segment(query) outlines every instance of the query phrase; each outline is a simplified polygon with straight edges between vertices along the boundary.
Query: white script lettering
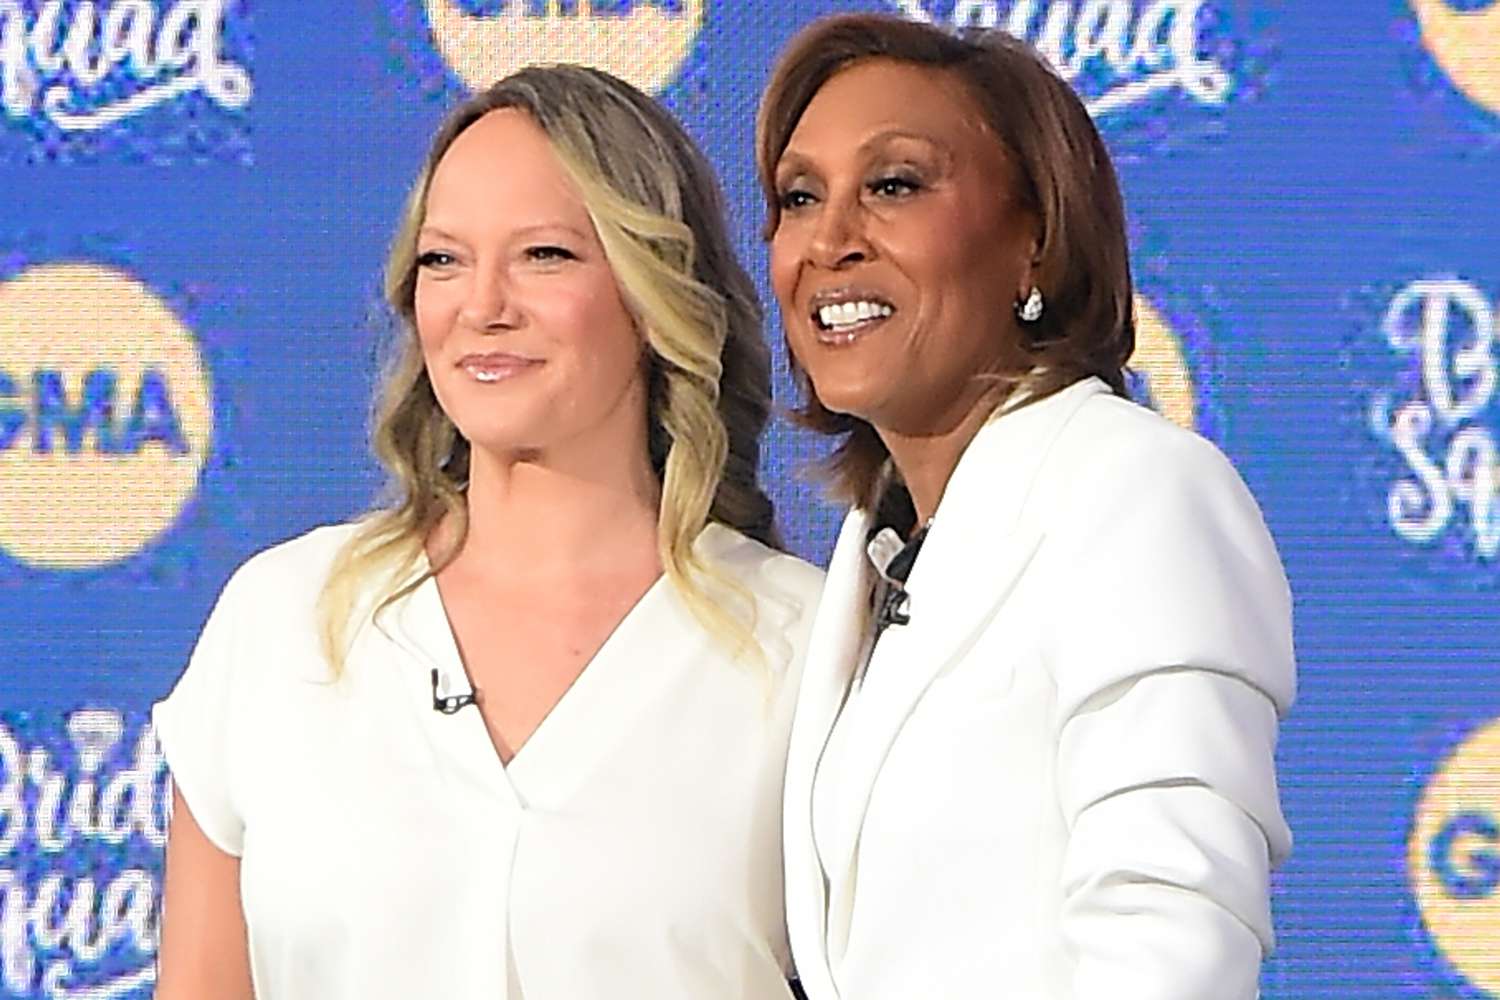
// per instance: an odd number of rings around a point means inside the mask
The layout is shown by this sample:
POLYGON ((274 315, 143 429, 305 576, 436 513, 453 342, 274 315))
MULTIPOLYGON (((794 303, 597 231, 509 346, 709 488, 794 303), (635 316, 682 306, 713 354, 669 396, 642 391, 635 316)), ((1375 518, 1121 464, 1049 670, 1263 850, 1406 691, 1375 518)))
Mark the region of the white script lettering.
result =
MULTIPOLYGON (((1115 85, 1086 101, 1090 112, 1097 117, 1141 101, 1158 92, 1178 88, 1200 103, 1218 106, 1228 98, 1232 76, 1222 65, 1204 56, 1199 18, 1206 0, 1150 0, 1139 8, 1132 0, 1089 0, 1076 6, 1073 0, 1051 0, 1044 5, 1037 0, 1012 0, 1003 17, 1001 0, 958 0, 951 17, 955 27, 1002 27, 1010 34, 1031 42, 1070 82, 1101 60, 1115 78, 1115 85)), ((928 23, 935 21, 924 0, 892 0, 906 17, 928 23)))
POLYGON ((148 960, 158 949, 156 873, 136 866, 108 872, 93 864, 83 877, 51 871, 36 875, 35 861, 70 848, 70 857, 87 850, 83 842, 95 841, 117 849, 131 837, 158 851, 165 843, 170 792, 164 762, 149 726, 141 727, 130 763, 108 774, 109 757, 125 737, 124 720, 115 711, 92 709, 71 713, 66 726, 76 765, 65 769, 44 746, 26 748, 4 724, 0 724, 0 992, 31 996, 38 979, 40 956, 51 953, 40 976, 43 995, 53 999, 118 997, 152 980, 154 973, 149 962, 106 983, 74 984, 75 965, 90 966, 125 945, 148 960))
POLYGON ((28 24, 25 0, 0 0, 0 106, 10 117, 27 117, 39 111, 63 131, 92 131, 117 122, 183 94, 200 91, 225 109, 237 110, 247 105, 253 91, 250 75, 244 67, 224 58, 221 47, 227 0, 177 0, 162 12, 151 0, 118 0, 105 4, 84 0, 72 5, 70 21, 63 23, 64 0, 44 0, 28 24), (141 87, 120 98, 113 87, 99 94, 100 84, 118 70, 141 87))
POLYGON ((1460 279, 1430 279, 1413 282, 1396 292, 1381 323, 1388 347, 1417 364, 1421 394, 1393 408, 1387 396, 1377 400, 1371 414, 1372 423, 1404 460, 1411 475, 1393 483, 1386 500, 1391 529, 1403 539, 1420 544, 1435 542, 1461 509, 1467 509, 1469 539, 1477 556, 1489 560, 1500 550, 1500 523, 1495 496, 1500 485, 1495 431, 1478 420, 1493 400, 1499 374, 1494 350, 1496 331, 1495 310, 1481 290, 1460 279))

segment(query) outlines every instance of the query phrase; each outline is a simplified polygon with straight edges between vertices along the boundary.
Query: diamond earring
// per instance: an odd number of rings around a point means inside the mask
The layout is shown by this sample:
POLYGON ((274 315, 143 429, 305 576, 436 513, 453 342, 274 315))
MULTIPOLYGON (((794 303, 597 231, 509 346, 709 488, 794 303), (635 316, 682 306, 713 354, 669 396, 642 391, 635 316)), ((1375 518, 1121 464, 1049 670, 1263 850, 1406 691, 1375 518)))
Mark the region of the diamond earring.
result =
POLYGON ((1042 294, 1037 286, 1033 286, 1026 300, 1017 304, 1016 311, 1020 320, 1027 323, 1033 323, 1040 319, 1044 310, 1044 303, 1042 294))

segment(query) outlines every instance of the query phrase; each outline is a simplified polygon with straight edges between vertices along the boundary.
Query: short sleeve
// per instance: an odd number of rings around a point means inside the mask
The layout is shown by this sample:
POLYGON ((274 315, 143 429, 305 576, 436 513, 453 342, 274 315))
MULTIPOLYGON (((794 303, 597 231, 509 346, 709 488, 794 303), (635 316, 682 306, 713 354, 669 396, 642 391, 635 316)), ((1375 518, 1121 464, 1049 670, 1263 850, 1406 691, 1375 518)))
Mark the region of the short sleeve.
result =
POLYGON ((233 580, 220 597, 200 635, 187 668, 168 697, 154 705, 152 713, 153 728, 174 783, 203 832, 213 844, 226 853, 238 857, 242 852, 243 822, 236 809, 232 792, 230 756, 235 663, 239 649, 233 580))

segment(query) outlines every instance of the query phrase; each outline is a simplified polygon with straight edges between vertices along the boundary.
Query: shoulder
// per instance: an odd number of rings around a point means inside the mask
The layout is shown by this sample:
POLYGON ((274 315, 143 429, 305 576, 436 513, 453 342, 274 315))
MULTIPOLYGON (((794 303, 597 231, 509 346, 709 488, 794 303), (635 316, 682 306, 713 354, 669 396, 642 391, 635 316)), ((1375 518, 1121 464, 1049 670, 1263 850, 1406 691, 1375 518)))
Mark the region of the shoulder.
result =
POLYGON ((1061 678, 1077 692, 1101 690, 1105 684, 1167 665, 1191 665, 1246 679, 1284 709, 1291 702, 1294 685, 1290 593, 1275 545, 1257 504, 1228 459, 1209 441, 1123 399, 1099 396, 1081 408, 1058 439, 1032 499, 1043 522, 1048 552, 1044 574, 1055 590, 1047 629, 1069 670, 1061 678), (1086 618, 1098 627, 1079 629, 1086 618))
POLYGON ((759 598, 769 598, 790 602, 810 612, 821 594, 825 573, 817 567, 793 555, 774 549, 721 524, 709 524, 699 542, 700 552, 759 598))
POLYGON ((1087 460, 1091 468, 1106 476, 1131 478, 1148 477, 1163 473, 1193 476, 1204 474, 1237 476, 1227 459, 1217 447, 1195 432, 1182 428, 1146 407, 1114 395, 1100 393, 1080 407, 1057 443, 1067 457, 1087 460))
POLYGON ((1213 549, 1228 549, 1279 578, 1280 562, 1257 503, 1230 461, 1214 444, 1143 407, 1120 398, 1101 394, 1082 405, 1059 436, 1046 460, 1030 501, 1045 523, 1045 534, 1058 544, 1090 549, 1099 559, 1130 551, 1206 558, 1213 549))
POLYGON ((1080 407, 1059 436, 1046 463, 1048 472, 1038 486, 1045 507, 1062 519, 1128 518, 1141 506, 1151 507, 1167 518, 1187 510, 1214 520, 1246 518, 1261 526, 1260 512, 1234 465, 1214 444, 1192 431, 1180 427, 1145 407, 1112 395, 1098 394, 1080 407))
POLYGON ((221 605, 253 609, 261 613, 277 608, 302 607, 310 610, 327 579, 335 558, 355 535, 359 527, 358 521, 316 527, 305 533, 264 549, 250 557, 236 569, 225 586, 220 601, 221 605))
MULTIPOLYGON (((724 525, 710 524, 699 538, 698 552, 718 572, 726 575, 753 599, 752 628, 774 674, 789 682, 782 690, 794 693, 823 588, 824 571, 803 560, 760 543, 724 525)), ((727 605, 740 605, 744 594, 721 594, 727 605)))
POLYGON ((327 666, 321 639, 320 601, 338 552, 358 534, 358 522, 318 527, 256 553, 237 568, 223 588, 201 632, 192 662, 202 661, 201 673, 220 672, 238 677, 243 689, 286 691, 284 682, 326 678, 327 666))
POLYGON ((178 689, 189 691, 230 685, 232 677, 266 677, 265 666, 283 664, 287 658, 281 654, 300 646, 315 649, 314 637, 317 599, 337 552, 357 530, 353 523, 318 528, 258 552, 242 564, 231 575, 201 631, 190 665, 178 689))
POLYGON ((337 555, 359 530, 358 521, 316 527, 302 534, 259 551, 244 562, 235 572, 231 579, 232 585, 249 590, 279 590, 321 586, 337 555))

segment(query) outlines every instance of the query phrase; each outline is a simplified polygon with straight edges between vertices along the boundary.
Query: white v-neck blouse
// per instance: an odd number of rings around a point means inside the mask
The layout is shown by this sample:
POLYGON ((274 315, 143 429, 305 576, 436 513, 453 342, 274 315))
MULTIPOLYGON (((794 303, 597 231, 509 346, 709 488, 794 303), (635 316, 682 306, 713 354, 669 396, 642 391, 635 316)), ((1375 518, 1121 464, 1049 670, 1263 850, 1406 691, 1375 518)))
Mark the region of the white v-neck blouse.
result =
POLYGON ((257 1000, 592 1000, 781 1000, 788 997, 780 841, 780 808, 786 747, 805 642, 821 586, 822 572, 720 526, 706 529, 697 550, 753 593, 767 666, 733 663, 662 579, 644 595, 507 767, 501 764, 477 708, 445 715, 433 709, 431 671, 448 694, 469 689, 434 580, 429 580, 360 629, 344 677, 332 683, 316 637, 315 601, 334 555, 352 529, 347 525, 319 529, 252 558, 226 585, 184 676, 152 718, 172 775, 195 819, 217 847, 241 859, 241 889, 257 1000))

